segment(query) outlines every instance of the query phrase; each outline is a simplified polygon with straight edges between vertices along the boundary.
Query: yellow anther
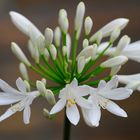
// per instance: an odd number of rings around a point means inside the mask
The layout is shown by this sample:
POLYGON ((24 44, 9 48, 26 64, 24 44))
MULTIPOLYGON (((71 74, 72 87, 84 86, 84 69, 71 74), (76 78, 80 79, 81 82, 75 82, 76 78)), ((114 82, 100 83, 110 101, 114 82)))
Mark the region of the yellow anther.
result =
POLYGON ((71 104, 76 104, 76 102, 70 99, 66 100, 71 104))

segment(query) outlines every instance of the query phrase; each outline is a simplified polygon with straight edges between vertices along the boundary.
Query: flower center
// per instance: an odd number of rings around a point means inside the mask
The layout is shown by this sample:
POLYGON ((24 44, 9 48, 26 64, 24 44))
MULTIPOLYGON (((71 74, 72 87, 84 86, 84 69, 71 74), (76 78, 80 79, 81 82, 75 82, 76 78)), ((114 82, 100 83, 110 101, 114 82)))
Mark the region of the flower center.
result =
POLYGON ((75 99, 74 100, 68 99, 67 100, 68 107, 70 107, 75 104, 76 104, 75 99))

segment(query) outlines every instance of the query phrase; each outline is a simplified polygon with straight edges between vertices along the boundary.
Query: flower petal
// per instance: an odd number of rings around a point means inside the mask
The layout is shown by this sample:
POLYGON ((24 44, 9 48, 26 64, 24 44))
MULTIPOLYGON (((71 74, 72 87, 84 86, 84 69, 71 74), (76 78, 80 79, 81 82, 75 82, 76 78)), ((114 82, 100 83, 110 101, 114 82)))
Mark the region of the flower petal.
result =
POLYGON ((112 90, 105 92, 107 91, 103 92, 100 92, 99 94, 104 97, 108 99, 117 100, 122 100, 127 98, 131 96, 129 95, 131 95, 133 91, 131 89, 125 88, 117 88, 112 90))
POLYGON ((22 92, 26 92, 26 87, 24 81, 19 77, 16 81, 17 88, 22 92))
POLYGON ((74 89, 74 92, 79 96, 85 96, 90 94, 90 87, 86 85, 82 85, 84 86, 79 86, 74 89))
POLYGON ((78 86, 78 82, 76 78, 75 77, 69 85, 71 88, 77 87, 78 86))
POLYGON ((77 107, 74 103, 74 105, 71 105, 70 108, 67 104, 66 109, 66 114, 69 120, 72 124, 77 125, 80 119, 80 115, 77 107))
POLYGON ((26 106, 23 113, 23 120, 25 124, 29 124, 30 122, 31 110, 30 106, 26 106))
POLYGON ((63 99, 63 98, 59 100, 53 107, 50 112, 50 114, 54 114, 60 111, 65 107, 66 103, 66 99, 63 99))
POLYGON ((0 122, 6 119, 15 113, 17 113, 9 108, 4 114, 0 116, 0 122))
POLYGON ((106 109, 110 112, 118 116, 125 117, 127 117, 127 113, 115 103, 111 101, 109 101, 106 106, 106 109))

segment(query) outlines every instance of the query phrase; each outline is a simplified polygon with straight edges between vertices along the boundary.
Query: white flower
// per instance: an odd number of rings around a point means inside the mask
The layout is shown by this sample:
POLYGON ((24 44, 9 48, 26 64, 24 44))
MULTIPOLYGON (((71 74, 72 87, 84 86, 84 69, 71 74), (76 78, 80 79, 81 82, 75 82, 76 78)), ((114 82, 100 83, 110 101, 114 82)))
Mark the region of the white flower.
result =
POLYGON ((15 104, 11 106, 4 114, 0 116, 0 121, 2 121, 6 119, 12 115, 19 111, 22 111, 23 109, 23 120, 25 124, 28 124, 30 121, 31 110, 30 106, 35 98, 39 96, 41 94, 37 91, 27 92, 26 84, 25 84, 21 78, 18 78, 16 81, 16 83, 18 90, 17 90, 13 88, 4 81, 2 80, 0 80, 0 87, 3 91, 4 92, 0 92, 0 105, 8 105, 15 104))
POLYGON ((10 14, 11 18, 12 21, 15 26, 21 31, 28 36, 31 37, 30 34, 30 29, 31 29, 34 36, 34 39, 36 39, 40 37, 40 36, 44 36, 42 34, 36 26, 30 21, 25 17, 19 13, 12 11, 8 14, 10 14))
POLYGON ((131 88, 132 90, 136 90, 140 91, 140 73, 136 74, 128 75, 118 75, 119 81, 121 83, 126 84, 126 86, 127 88, 131 88))
POLYGON ((121 31, 128 23, 129 21, 129 19, 123 18, 119 18, 117 19, 116 19, 110 22, 106 25, 104 26, 98 31, 93 35, 91 36, 89 40, 91 43, 95 41, 96 41, 96 39, 98 35, 99 32, 102 32, 102 37, 106 37, 111 35, 111 34, 114 30, 116 27, 120 28, 121 31))
POLYGON ((78 123, 80 119, 80 115, 78 109, 76 105, 77 103, 80 107, 85 108, 90 108, 91 106, 91 104, 84 98, 82 97, 88 95, 89 93, 89 87, 84 85, 82 86, 78 86, 78 83, 76 79, 74 79, 71 83, 66 85, 66 87, 61 90, 59 96, 60 99, 59 100, 52 109, 51 108, 50 114, 54 114, 60 111, 66 106, 66 114, 69 120, 72 124, 77 125, 77 123, 78 123))
POLYGON ((98 88, 94 88, 90 87, 90 95, 88 99, 89 102, 93 104, 93 108, 91 109, 83 109, 83 115, 87 124, 91 126, 93 126, 97 127, 99 125, 99 121, 101 116, 101 106, 103 109, 107 109, 110 112, 118 116, 124 117, 128 117, 127 116, 126 112, 122 109, 115 103, 112 101, 110 100, 122 100, 127 98, 132 94, 132 90, 131 89, 123 88, 117 88, 118 84, 118 79, 117 77, 113 77, 110 81, 106 83, 104 80, 101 80, 98 86, 98 88))
MULTIPOLYGON (((135 41, 137 42, 134 42, 126 46, 125 45, 125 49, 124 47, 120 52, 119 51, 120 55, 124 55, 124 56, 128 57, 128 59, 138 62, 140 62, 140 41, 135 41)), ((114 56, 114 55, 116 51, 117 47, 111 47, 113 48, 109 48, 105 53, 105 55, 114 56)), ((102 43, 99 47, 98 52, 99 54, 108 44, 108 42, 106 42, 102 43)), ((117 55, 119 55, 118 52, 117 50, 117 55)))

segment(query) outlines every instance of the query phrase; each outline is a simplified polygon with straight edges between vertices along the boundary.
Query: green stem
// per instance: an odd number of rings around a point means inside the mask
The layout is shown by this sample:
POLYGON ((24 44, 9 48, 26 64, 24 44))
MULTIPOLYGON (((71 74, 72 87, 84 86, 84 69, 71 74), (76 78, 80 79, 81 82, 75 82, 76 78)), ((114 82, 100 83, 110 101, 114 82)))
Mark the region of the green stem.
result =
POLYGON ((71 124, 68 119, 66 115, 66 112, 65 114, 64 127, 64 128, 63 132, 64 130, 63 135, 63 140, 70 140, 70 134, 71 124))

